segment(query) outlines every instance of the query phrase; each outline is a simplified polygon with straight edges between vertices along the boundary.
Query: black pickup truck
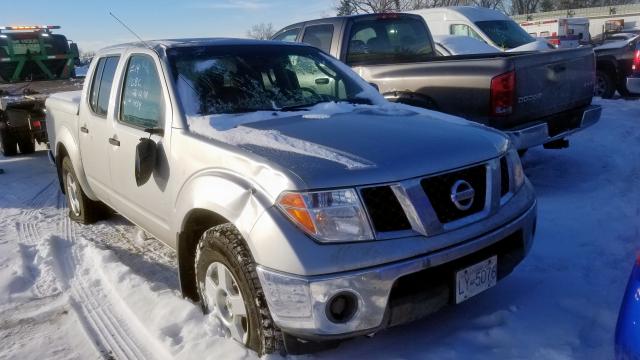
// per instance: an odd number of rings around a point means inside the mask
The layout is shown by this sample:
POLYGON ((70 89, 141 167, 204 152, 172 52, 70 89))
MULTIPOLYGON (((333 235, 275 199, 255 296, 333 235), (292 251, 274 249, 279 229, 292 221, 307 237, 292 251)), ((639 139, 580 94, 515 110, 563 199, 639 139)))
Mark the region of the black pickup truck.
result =
MULTIPOLYGON (((438 56, 434 50, 432 38, 426 23, 420 16, 409 14, 369 14, 352 16, 327 18, 293 24, 284 28, 274 35, 273 40, 304 42, 322 49, 350 66, 362 77, 376 86, 383 95, 390 100, 453 114, 508 132, 520 150, 539 145, 552 148, 568 147, 567 136, 598 122, 602 108, 592 104, 595 74, 595 57, 592 48, 584 48, 532 53, 504 53, 450 56, 438 56)), ((317 87, 332 85, 320 75, 316 80, 317 87)))
POLYGON ((619 35, 615 40, 606 40, 594 48, 597 58, 597 75, 596 80, 595 95, 604 98, 610 98, 614 96, 616 89, 622 96, 639 95, 640 89, 639 79, 640 75, 640 35, 629 33, 626 38, 619 35))

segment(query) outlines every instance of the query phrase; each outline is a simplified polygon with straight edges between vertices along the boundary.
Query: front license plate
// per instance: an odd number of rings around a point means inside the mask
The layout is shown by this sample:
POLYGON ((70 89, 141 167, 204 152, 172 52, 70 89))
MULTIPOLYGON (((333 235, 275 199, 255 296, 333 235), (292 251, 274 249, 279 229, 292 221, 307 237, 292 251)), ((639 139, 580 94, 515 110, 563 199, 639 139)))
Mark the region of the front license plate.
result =
POLYGON ((493 256, 493 257, 461 270, 456 273, 456 305, 496 285, 497 281, 497 256, 493 256))

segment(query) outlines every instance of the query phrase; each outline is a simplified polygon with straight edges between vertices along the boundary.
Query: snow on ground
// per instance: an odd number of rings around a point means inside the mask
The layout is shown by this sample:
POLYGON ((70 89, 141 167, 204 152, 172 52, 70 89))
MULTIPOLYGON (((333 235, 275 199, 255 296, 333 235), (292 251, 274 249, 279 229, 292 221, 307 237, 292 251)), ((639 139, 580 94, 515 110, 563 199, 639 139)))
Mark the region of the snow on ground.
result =
MULTIPOLYGON (((336 349, 302 357, 306 359, 432 359, 608 359, 613 353, 612 339, 618 308, 627 278, 640 243, 640 100, 597 100, 605 108, 601 122, 571 139, 572 146, 565 150, 532 149, 524 158, 526 173, 537 189, 539 208, 538 231, 532 253, 511 275, 492 289, 456 307, 450 307, 424 320, 384 331, 371 338, 361 338, 346 342, 336 349)), ((175 254, 157 241, 150 238, 119 216, 88 227, 71 223, 66 216, 66 206, 57 186, 54 169, 49 166, 44 150, 32 155, 0 159, 0 166, 5 172, 0 179, 0 359, 121 359, 136 358, 159 359, 217 359, 256 358, 255 354, 222 337, 217 323, 201 314, 199 306, 181 298, 178 292, 175 254)))

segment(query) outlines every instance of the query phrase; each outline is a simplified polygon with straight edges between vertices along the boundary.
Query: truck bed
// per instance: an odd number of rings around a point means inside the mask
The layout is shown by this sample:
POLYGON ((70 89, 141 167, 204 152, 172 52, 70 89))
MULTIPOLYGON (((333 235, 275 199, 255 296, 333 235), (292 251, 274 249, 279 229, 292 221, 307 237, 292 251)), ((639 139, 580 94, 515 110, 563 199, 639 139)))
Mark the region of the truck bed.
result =
POLYGON ((593 79, 591 70, 595 67, 593 51, 589 48, 580 48, 545 52, 506 53, 465 55, 437 57, 427 62, 386 65, 369 65, 355 68, 366 79, 377 84, 383 94, 392 99, 406 93, 418 93, 429 99, 437 110, 460 116, 501 129, 510 129, 532 121, 575 109, 582 108, 590 104, 593 92, 593 79), (491 95, 491 82, 494 77, 511 71, 515 72, 515 90, 512 113, 508 115, 493 116, 490 111, 491 95))
POLYGON ((84 79, 63 79, 65 80, 40 81, 16 83, 0 84, 0 110, 6 110, 8 106, 18 106, 22 104, 31 104, 35 102, 44 102, 50 94, 70 91, 81 90, 83 85, 84 79))

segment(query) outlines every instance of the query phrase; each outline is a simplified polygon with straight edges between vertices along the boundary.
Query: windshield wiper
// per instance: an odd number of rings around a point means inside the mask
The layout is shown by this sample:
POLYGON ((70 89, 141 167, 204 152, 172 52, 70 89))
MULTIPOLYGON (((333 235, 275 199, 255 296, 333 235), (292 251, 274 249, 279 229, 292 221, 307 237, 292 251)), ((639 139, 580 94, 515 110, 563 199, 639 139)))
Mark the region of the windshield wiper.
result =
POLYGON ((309 110, 308 108, 327 101, 319 101, 311 103, 295 105, 288 106, 284 106, 280 108, 277 108, 274 110, 279 111, 290 111, 305 110, 309 110))
POLYGON ((369 99, 367 98, 356 97, 352 98, 349 98, 342 100, 337 101, 340 102, 345 102, 353 104, 357 104, 372 105, 372 101, 369 99))

